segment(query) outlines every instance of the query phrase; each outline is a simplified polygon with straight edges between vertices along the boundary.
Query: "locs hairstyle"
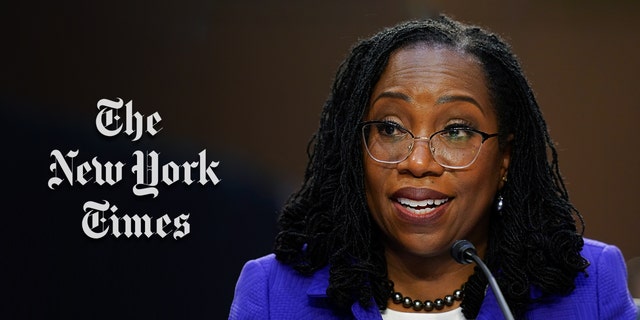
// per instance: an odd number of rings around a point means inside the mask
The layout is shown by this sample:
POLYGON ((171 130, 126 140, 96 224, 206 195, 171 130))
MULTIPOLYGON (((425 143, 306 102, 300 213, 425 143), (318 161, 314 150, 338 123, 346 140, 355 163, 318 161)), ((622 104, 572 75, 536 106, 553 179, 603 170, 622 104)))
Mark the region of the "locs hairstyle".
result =
MULTIPOLYGON (((557 154, 534 96, 517 59, 508 45, 496 35, 476 26, 461 23, 443 15, 431 19, 405 22, 384 30, 356 44, 338 70, 329 97, 324 105, 319 127, 309 145, 309 161, 301 188, 291 196, 283 208, 279 218, 281 231, 276 237, 275 252, 278 259, 306 275, 330 264, 330 284, 326 292, 336 308, 347 310, 355 300, 366 306, 373 300, 383 310, 388 303, 387 270, 379 231, 369 214, 364 191, 363 150, 357 128, 369 103, 371 93, 393 51, 417 43, 446 47, 475 56, 481 64, 487 77, 488 89, 498 115, 500 147, 511 142, 511 158, 507 182, 502 190, 505 204, 501 212, 492 213, 489 244, 485 259, 491 270, 499 270, 498 280, 506 300, 516 314, 521 314, 532 304, 558 294, 568 293, 575 288, 574 280, 589 264, 580 254, 583 245, 582 234, 576 229, 576 217, 584 229, 581 216, 569 201, 567 192, 558 168, 557 154), (530 298, 532 287, 539 293, 535 299, 530 298), (506 142, 511 134, 514 140, 506 142)), ((478 268, 465 285, 465 298, 461 304, 466 318, 475 318, 482 302, 487 281, 478 268)))

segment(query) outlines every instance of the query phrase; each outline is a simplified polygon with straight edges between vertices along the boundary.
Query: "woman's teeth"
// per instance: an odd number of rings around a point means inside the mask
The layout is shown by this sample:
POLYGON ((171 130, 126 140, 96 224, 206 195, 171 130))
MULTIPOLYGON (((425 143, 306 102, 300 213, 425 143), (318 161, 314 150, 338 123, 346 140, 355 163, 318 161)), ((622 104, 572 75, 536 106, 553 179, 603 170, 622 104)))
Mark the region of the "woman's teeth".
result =
POLYGON ((405 198, 398 198, 397 201, 402 205, 411 211, 416 214, 424 214, 428 213, 432 211, 439 206, 447 202, 449 198, 439 199, 428 199, 419 201, 405 198))

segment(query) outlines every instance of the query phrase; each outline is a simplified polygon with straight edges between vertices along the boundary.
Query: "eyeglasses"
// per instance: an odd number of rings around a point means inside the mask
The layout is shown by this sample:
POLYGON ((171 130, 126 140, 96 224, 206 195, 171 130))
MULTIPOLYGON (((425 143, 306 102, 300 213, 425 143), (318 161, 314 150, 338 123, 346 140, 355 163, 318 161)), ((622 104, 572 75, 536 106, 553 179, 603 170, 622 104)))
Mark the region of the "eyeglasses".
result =
POLYGON ((428 137, 417 137, 407 129, 394 122, 388 121, 367 121, 360 124, 364 143, 369 156, 374 160, 381 163, 395 164, 406 160, 414 149, 415 141, 428 140, 429 148, 434 159, 441 166, 451 169, 462 169, 471 165, 477 158, 482 145, 487 139, 497 136, 498 134, 490 134, 464 126, 455 126, 438 131, 428 137))

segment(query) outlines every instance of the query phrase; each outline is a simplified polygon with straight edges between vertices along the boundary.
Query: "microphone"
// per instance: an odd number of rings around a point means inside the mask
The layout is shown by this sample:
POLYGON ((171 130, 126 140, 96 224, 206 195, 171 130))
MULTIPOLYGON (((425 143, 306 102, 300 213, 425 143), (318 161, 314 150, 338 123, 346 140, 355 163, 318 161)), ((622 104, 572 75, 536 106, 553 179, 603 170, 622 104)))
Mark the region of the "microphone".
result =
POLYGON ((495 279, 488 268, 477 254, 475 247, 472 243, 466 240, 456 240, 451 248, 451 254, 454 260, 461 264, 468 264, 475 262, 480 267, 487 278, 496 296, 499 305, 506 320, 513 320, 514 318, 495 279))

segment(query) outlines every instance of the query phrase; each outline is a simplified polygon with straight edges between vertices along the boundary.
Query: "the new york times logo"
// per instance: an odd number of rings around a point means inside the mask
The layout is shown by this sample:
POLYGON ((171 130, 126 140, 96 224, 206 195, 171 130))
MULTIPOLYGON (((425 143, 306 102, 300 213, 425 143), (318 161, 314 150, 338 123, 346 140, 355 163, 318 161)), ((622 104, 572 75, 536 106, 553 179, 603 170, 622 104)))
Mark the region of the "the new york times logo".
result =
MULTIPOLYGON (((171 233, 176 240, 190 233, 189 213, 182 214, 172 219, 166 214, 158 218, 153 219, 146 214, 142 216, 117 215, 118 207, 106 200, 101 201, 86 201, 82 207, 84 214, 82 221, 82 229, 89 238, 98 239, 111 235, 117 238, 121 236, 150 237, 157 235, 163 238, 171 233)), ((199 153, 195 161, 177 164, 173 161, 160 165, 159 153, 155 151, 145 152, 137 150, 132 153, 135 160, 131 170, 135 177, 135 182, 131 191, 137 196, 150 196, 155 199, 159 193, 158 184, 168 185, 180 182, 189 185, 197 183, 201 185, 216 185, 221 181, 213 171, 220 163, 215 161, 207 162, 206 148, 199 153)), ((70 150, 64 154, 56 149, 49 155, 54 158, 48 169, 54 174, 48 181, 48 187, 53 190, 65 183, 73 187, 79 187, 92 183, 112 186, 122 181, 125 164, 119 161, 115 163, 109 161, 101 163, 96 155, 89 161, 78 160, 79 150, 70 150)), ((96 129, 107 138, 122 134, 132 137, 132 141, 138 141, 145 133, 154 136, 163 129, 158 127, 162 119, 157 111, 146 117, 133 109, 132 101, 125 103, 121 98, 117 100, 102 99, 97 102, 98 113, 95 120, 96 129), (124 117, 120 117, 120 110, 124 109, 124 117)))

